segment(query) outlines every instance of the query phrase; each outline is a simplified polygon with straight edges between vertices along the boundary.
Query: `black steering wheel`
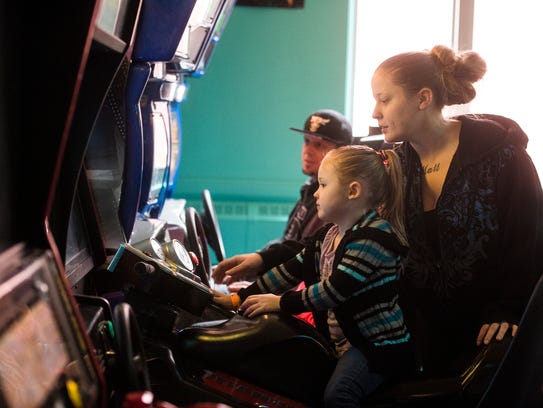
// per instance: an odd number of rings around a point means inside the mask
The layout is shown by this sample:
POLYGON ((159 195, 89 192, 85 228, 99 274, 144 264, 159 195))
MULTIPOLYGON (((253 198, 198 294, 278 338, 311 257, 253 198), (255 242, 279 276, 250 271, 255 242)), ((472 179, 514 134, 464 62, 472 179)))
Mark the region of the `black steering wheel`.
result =
POLYGON ((214 252, 218 262, 220 262, 226 258, 224 244, 217 216, 209 190, 204 189, 201 193, 203 204, 203 210, 201 214, 202 222, 208 243, 214 252))
POLYGON ((210 257, 204 229, 199 215, 197 211, 194 207, 187 207, 185 210, 185 220, 187 231, 186 238, 184 243, 188 250, 194 252, 198 259, 198 264, 195 268, 195 273, 205 285, 210 286, 211 261, 210 257))
POLYGON ((115 306, 113 313, 113 320, 117 350, 116 371, 116 379, 118 383, 119 390, 124 393, 135 391, 151 391, 149 372, 143 347, 143 343, 138 324, 131 306, 127 303, 122 302, 115 306))

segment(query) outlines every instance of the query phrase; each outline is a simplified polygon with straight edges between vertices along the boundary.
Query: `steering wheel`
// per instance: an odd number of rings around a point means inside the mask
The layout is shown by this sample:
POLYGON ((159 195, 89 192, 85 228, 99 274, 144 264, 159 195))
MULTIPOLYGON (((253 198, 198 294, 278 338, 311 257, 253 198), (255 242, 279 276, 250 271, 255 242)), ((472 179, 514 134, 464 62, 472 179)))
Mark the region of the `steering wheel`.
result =
POLYGON ((143 343, 138 324, 131 306, 127 303, 122 302, 115 306, 113 313, 113 320, 117 350, 116 373, 115 377, 119 379, 119 387, 121 392, 125 393, 133 391, 151 391, 150 378, 143 347, 143 343))
POLYGON ((204 189, 201 193, 203 204, 203 211, 201 215, 202 222, 208 243, 213 250, 216 256, 218 262, 220 262, 226 258, 223 240, 217 216, 209 190, 204 189))
POLYGON ((211 261, 210 257, 204 229, 199 215, 197 211, 194 207, 187 207, 185 210, 185 219, 187 231, 185 242, 185 246, 191 251, 195 253, 198 259, 198 264, 195 268, 195 273, 205 285, 210 286, 209 278, 211 271, 211 261))

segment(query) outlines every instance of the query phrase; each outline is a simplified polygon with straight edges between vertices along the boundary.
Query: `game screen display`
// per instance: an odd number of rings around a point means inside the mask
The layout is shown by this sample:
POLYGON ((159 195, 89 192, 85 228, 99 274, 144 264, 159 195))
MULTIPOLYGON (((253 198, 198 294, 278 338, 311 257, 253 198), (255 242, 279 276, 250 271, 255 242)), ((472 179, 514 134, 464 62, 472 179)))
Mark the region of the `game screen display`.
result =
POLYGON ((39 301, 30 307, 8 328, 0 336, 0 383, 8 407, 38 407, 42 405, 55 387, 69 360, 66 346, 56 324, 52 309, 43 301, 39 301))
POLYGON ((156 202, 160 194, 167 183, 166 172, 169 167, 169 154, 170 150, 169 135, 169 111, 167 102, 158 102, 153 102, 152 124, 154 140, 153 149, 153 163, 150 189, 148 202, 156 202))
POLYGON ((97 374, 90 362, 90 352, 83 338, 82 328, 78 324, 65 287, 50 253, 41 251, 26 252, 20 246, 0 254, 0 347, 0 406, 9 408, 60 407, 74 406, 87 407, 96 406, 100 387, 97 374))
POLYGON ((203 71, 209 57, 209 53, 205 56, 208 48, 218 41, 235 4, 235 0, 199 0, 195 5, 175 53, 176 60, 179 61, 182 71, 193 74, 196 70, 203 71), (206 61, 201 61, 205 57, 206 61))

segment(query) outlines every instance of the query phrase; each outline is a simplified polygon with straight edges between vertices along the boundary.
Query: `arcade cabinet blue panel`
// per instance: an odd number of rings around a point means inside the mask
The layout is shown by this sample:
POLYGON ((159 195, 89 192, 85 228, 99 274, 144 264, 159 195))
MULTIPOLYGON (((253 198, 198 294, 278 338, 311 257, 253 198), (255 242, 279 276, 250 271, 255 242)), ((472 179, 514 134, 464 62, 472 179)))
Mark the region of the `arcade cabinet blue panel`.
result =
MULTIPOLYGON (((141 132, 130 132, 130 123, 125 124, 122 106, 127 104, 129 99, 126 95, 124 85, 129 75, 127 60, 116 76, 98 117, 89 140, 85 158, 85 171, 96 207, 96 214, 100 227, 103 244, 105 248, 117 248, 120 242, 125 242, 128 238, 134 222, 140 193, 142 157, 142 149, 141 132)), ((143 85, 146 81, 145 72, 144 79, 140 81, 143 85)))
POLYGON ((142 115, 140 105, 140 100, 151 72, 151 65, 146 62, 134 62, 129 65, 125 93, 126 137, 124 164, 122 179, 123 179, 118 215, 124 232, 124 241, 128 241, 130 238, 138 209, 139 203, 141 196, 141 189, 143 173, 143 157, 144 153, 143 140, 142 115))
POLYGON ((142 7, 140 19, 138 24, 132 57, 134 61, 141 61, 148 62, 161 61, 165 62, 169 61, 173 58, 176 48, 188 22, 194 7, 196 0, 145 0, 142 7))
POLYGON ((149 0, 144 2, 134 44, 133 60, 130 66, 127 84, 127 133, 129 139, 138 142, 127 154, 123 190, 123 203, 130 203, 131 207, 122 206, 120 213, 126 240, 130 239, 137 212, 157 217, 164 201, 167 183, 169 179, 170 141, 170 129, 169 108, 161 96, 163 86, 161 73, 163 64, 172 59, 197 0, 149 0))
MULTIPOLYGON (((183 87, 185 74, 202 75, 214 48, 220 37, 235 3, 233 0, 198 0, 192 9, 184 31, 172 50, 172 61, 164 66, 158 61, 154 63, 152 73, 147 83, 140 103, 143 138, 143 171, 139 207, 139 211, 144 217, 156 218, 160 216, 165 200, 170 196, 173 189, 180 160, 180 137, 181 125, 177 91, 183 87), (163 67, 166 72, 161 77, 160 72, 163 67)), ((151 29, 152 25, 143 25, 147 28, 138 30, 138 37, 135 44, 142 49, 136 52, 140 60, 158 57, 154 44, 157 32, 151 29)), ((155 11, 149 20, 154 20, 158 18, 159 13, 155 11)), ((171 45, 173 36, 169 35, 167 43, 171 45)), ((168 54, 163 51, 162 56, 168 54)), ((147 19, 142 17, 143 22, 147 19)))

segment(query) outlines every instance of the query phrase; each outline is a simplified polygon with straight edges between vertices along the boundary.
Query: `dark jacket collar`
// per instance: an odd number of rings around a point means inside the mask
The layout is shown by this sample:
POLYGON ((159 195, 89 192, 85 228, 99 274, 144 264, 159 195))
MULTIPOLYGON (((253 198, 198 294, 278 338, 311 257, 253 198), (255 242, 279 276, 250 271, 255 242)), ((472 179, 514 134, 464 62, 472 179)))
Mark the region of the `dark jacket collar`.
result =
POLYGON ((497 150, 502 148, 507 145, 514 145, 526 150, 528 141, 528 137, 516 122, 510 119, 497 115, 483 114, 475 115, 459 115, 455 118, 462 122, 459 146, 456 155, 460 165, 472 163, 474 161, 478 161, 497 150))
MULTIPOLYGON (((488 155, 501 148, 508 145, 515 145, 525 150, 528 142, 528 137, 516 122, 511 119, 502 116, 489 114, 468 114, 452 117, 462 122, 459 144, 454 160, 455 166, 462 167, 481 160, 488 155)), ((405 143, 406 158, 418 156, 409 143, 405 143)))

